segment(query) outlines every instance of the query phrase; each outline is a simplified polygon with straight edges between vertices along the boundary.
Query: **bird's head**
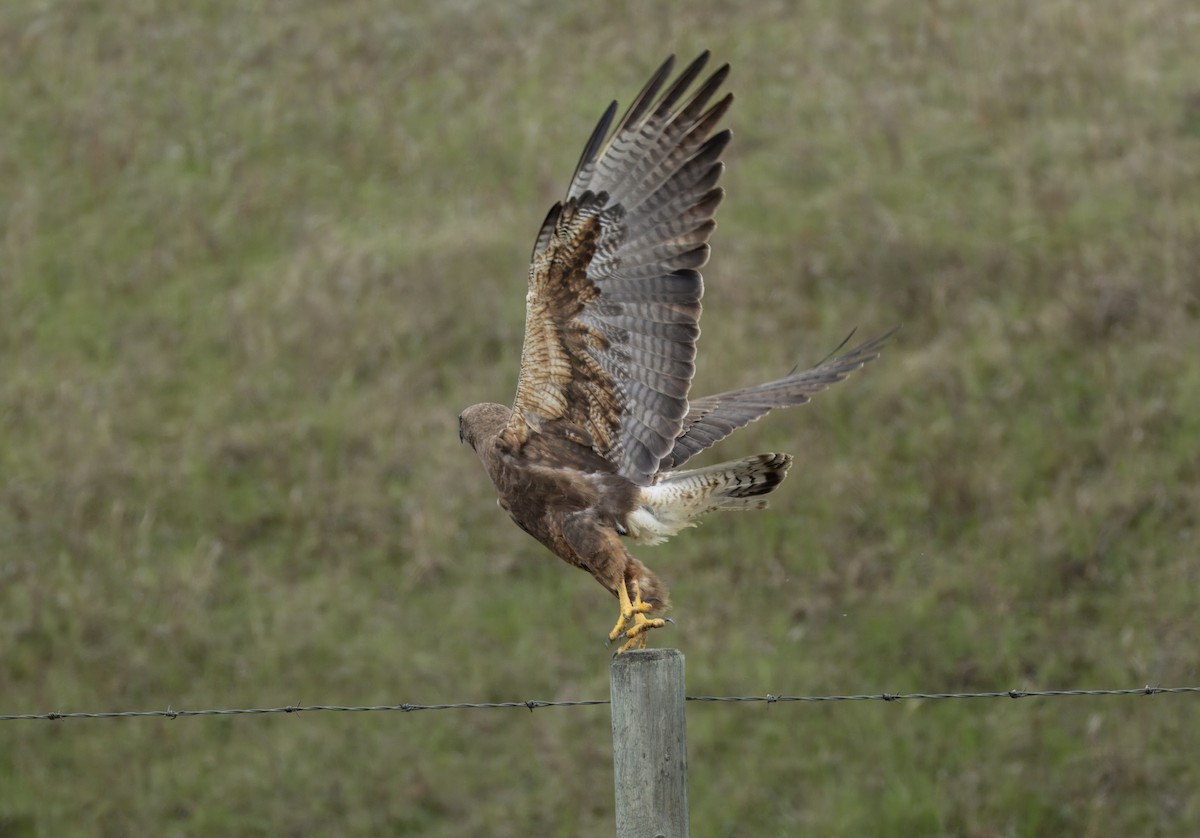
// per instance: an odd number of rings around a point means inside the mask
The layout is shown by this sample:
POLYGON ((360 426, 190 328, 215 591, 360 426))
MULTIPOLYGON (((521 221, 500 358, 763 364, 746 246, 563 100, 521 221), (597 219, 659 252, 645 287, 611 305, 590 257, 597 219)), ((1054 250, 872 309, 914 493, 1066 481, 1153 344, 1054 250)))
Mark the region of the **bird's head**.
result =
POLYGON ((459 432, 460 442, 468 444, 482 457, 484 445, 489 445, 507 424, 513 410, 503 405, 492 403, 480 403, 467 408, 459 415, 459 432))

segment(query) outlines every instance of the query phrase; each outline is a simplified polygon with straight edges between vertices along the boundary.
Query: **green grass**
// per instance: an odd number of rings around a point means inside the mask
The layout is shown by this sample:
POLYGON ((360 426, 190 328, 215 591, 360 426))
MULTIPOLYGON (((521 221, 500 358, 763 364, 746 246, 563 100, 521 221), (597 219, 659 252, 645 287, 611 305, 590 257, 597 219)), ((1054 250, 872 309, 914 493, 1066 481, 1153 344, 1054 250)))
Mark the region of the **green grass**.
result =
MULTIPOLYGON (((484 473, 456 437, 456 413, 472 401, 511 399, 521 340, 525 262, 536 229, 608 99, 628 100, 664 55, 709 49, 734 65, 727 190, 709 269, 697 391, 751 383, 823 357, 855 325, 864 337, 903 324, 882 360, 806 408, 770 418, 724 444, 713 457, 791 450, 799 462, 768 513, 718 518, 643 556, 672 586, 678 623, 653 639, 685 651, 692 694, 740 694, 1082 688, 1196 684, 1200 669, 1200 52, 1200 21, 1188 0, 1020 3, 616 4, 189 3, 16 2, 0 15, 0 713, 605 697, 612 602, 588 577, 562 566, 497 511, 484 473)), ((0 723, 0 835, 256 834, 607 835, 613 831, 609 717, 598 709, 0 723)), ((1200 816, 1194 698, 810 705, 689 705, 692 834, 1054 836, 1191 835, 1200 816)))

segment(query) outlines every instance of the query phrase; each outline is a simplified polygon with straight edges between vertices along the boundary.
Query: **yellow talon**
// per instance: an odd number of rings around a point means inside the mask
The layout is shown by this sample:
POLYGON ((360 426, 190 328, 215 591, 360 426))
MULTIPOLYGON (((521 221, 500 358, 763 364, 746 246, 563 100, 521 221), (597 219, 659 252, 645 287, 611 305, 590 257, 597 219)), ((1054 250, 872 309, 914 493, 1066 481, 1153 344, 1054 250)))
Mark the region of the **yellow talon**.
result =
POLYGON ((610 642, 623 635, 628 639, 617 651, 617 655, 633 648, 643 649, 646 645, 646 634, 650 629, 663 627, 666 621, 661 618, 648 618, 644 615, 654 607, 650 604, 642 601, 640 590, 637 591, 636 600, 631 603, 624 583, 617 590, 620 608, 620 614, 616 624, 608 636, 610 642), (634 625, 628 626, 632 619, 634 625))

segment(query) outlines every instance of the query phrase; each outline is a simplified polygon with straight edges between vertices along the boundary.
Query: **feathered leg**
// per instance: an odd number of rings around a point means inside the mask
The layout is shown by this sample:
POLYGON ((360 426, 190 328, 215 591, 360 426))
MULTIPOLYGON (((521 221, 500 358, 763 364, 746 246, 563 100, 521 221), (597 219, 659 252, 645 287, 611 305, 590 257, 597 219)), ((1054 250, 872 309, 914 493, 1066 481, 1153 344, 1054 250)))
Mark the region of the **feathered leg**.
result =
POLYGON ((618 649, 618 653, 634 648, 645 648, 647 631, 665 626, 665 619, 647 617, 647 612, 663 612, 670 606, 667 591, 655 575, 628 552, 616 531, 587 512, 580 512, 567 518, 562 529, 564 553, 572 563, 588 571, 603 585, 617 596, 620 610, 618 619, 608 637, 609 643, 625 636, 626 642, 618 649))

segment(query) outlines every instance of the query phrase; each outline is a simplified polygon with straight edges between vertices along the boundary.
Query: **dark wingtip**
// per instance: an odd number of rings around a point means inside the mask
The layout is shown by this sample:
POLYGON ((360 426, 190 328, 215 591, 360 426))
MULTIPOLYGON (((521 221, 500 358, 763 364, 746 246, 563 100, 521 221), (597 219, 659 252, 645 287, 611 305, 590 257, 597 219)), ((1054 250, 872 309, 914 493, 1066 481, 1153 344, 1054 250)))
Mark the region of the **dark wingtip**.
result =
POLYGON ((570 183, 575 182, 582 170, 589 164, 594 162, 610 130, 618 108, 618 101, 612 100, 595 127, 578 161, 570 183))
POLYGON ((901 326, 897 325, 883 334, 863 343, 841 356, 847 359, 859 355, 864 363, 877 357, 885 344, 898 332, 901 326))

